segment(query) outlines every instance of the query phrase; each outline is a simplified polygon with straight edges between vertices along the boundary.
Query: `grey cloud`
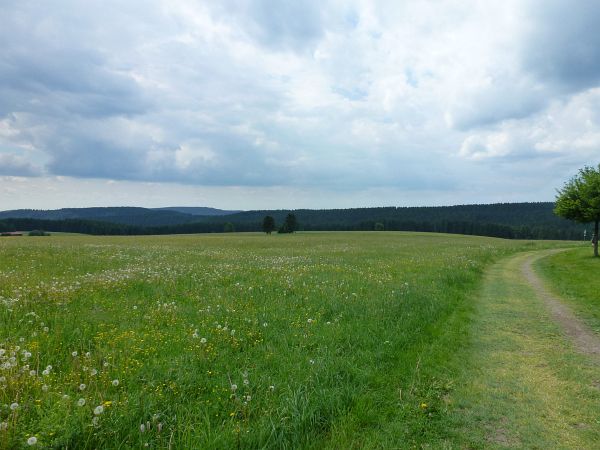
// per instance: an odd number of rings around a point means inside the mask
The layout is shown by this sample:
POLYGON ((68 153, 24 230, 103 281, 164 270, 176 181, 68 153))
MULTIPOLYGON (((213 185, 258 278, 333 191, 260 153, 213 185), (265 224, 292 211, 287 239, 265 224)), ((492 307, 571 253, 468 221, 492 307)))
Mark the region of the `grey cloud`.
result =
POLYGON ((0 175, 11 176, 34 177, 42 174, 41 168, 36 166, 31 163, 24 157, 8 153, 0 154, 0 175))
POLYGON ((575 2, 562 0, 533 0, 527 9, 531 19, 531 31, 525 35, 522 58, 524 67, 544 82, 556 84, 558 88, 571 92, 597 86, 600 81, 600 34, 597 27, 600 22, 600 3, 595 0, 580 0, 575 2))

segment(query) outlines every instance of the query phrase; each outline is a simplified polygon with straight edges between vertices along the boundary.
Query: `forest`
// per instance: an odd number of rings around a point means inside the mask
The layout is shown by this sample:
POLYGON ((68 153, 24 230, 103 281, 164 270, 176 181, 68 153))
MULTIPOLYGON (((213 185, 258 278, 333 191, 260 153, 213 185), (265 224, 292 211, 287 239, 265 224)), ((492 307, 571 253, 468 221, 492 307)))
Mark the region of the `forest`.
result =
MULTIPOLYGON (((553 212, 554 204, 550 202, 531 203, 505 203, 481 205, 466 205, 431 207, 388 207, 314 210, 305 209, 293 210, 257 210, 217 216, 192 216, 173 211, 159 211, 141 208, 94 208, 96 215, 77 218, 77 208, 70 209, 72 218, 56 220, 26 217, 9 217, 0 219, 0 231, 40 229, 57 232, 72 232, 96 235, 153 235, 203 233, 216 233, 229 231, 248 232, 262 231, 262 221, 267 214, 274 218, 277 226, 282 224, 287 214, 292 213, 297 217, 299 231, 362 231, 375 230, 433 232, 488 236, 515 239, 557 239, 578 240, 583 239, 585 229, 590 236, 590 227, 557 217, 553 212), (157 221, 155 213, 160 213, 157 221)), ((36 217, 44 217, 43 211, 36 211, 36 217)))

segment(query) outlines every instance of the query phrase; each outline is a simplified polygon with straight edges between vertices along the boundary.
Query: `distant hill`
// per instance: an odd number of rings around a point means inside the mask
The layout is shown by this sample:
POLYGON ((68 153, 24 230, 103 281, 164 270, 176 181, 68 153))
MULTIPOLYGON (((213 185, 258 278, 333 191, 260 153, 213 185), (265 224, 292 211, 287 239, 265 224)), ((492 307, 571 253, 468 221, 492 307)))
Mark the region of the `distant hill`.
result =
POLYGON ((167 210, 159 210, 137 207, 94 207, 90 208, 65 208, 54 210, 40 210, 24 209, 0 212, 0 220, 8 218, 23 218, 45 220, 57 220, 78 219, 94 221, 102 221, 120 224, 139 226, 160 226, 173 225, 193 222, 198 220, 198 216, 167 210))
POLYGON ((238 213, 243 212, 240 210, 223 210, 214 208, 206 207, 165 207, 161 208, 153 208, 153 210, 163 210, 180 212, 181 213, 199 216, 220 216, 238 213))
POLYGON ((193 215, 167 209, 152 209, 128 207, 116 208, 69 208, 51 211, 25 210, 6 211, 0 213, 0 231, 39 229, 50 231, 67 231, 94 234, 166 234, 224 232, 226 223, 233 224, 235 231, 261 231, 263 216, 272 215, 277 225, 281 225, 288 213, 295 214, 301 230, 310 231, 361 231, 374 230, 377 223, 383 224, 385 230, 437 232, 525 239, 582 239, 584 228, 590 233, 590 227, 565 220, 553 214, 553 202, 533 203, 510 203, 479 205, 462 205, 438 207, 390 207, 314 210, 274 210, 248 211, 225 215, 193 215))

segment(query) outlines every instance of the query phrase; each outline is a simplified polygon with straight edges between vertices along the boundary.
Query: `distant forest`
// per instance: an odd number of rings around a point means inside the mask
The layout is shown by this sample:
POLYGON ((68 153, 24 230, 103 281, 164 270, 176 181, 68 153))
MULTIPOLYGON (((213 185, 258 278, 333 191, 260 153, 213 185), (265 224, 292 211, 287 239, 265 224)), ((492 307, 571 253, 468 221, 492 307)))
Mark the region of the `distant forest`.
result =
MULTIPOLYGON (((582 240, 585 228, 590 234, 590 227, 565 220, 553 215, 554 204, 549 202, 534 203, 508 203, 481 205, 467 205, 436 207, 389 207, 317 210, 269 210, 240 212, 226 215, 192 216, 175 211, 155 210, 140 208, 94 208, 94 215, 90 215, 91 208, 69 208, 70 218, 55 220, 39 217, 56 217, 56 211, 34 211, 36 218, 26 217, 1 217, 0 222, 0 231, 8 231, 37 229, 59 232, 72 232, 96 235, 152 235, 202 233, 216 233, 233 230, 242 232, 261 231, 263 218, 267 215, 274 217, 277 226, 282 224, 287 214, 292 213, 296 216, 300 231, 363 231, 374 230, 382 225, 385 230, 435 232, 486 236, 517 239, 549 239, 582 240), (77 211, 82 211, 85 218, 77 217, 77 211)), ((20 210, 19 216, 27 215, 23 212, 33 210, 20 210)))

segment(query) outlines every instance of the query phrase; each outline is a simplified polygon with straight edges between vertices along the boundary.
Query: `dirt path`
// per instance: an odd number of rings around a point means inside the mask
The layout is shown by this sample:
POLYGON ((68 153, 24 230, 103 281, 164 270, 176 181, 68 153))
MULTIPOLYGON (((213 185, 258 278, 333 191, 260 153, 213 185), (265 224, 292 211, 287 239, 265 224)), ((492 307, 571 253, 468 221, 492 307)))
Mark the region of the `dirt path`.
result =
POLYGON ((523 275, 531 285, 538 298, 543 301, 548 308, 554 320, 560 324, 564 332, 573 342, 575 346, 580 352, 590 356, 595 360, 600 363, 600 338, 591 330, 578 318, 574 315, 570 308, 555 296, 546 286, 544 281, 533 270, 532 265, 538 260, 549 255, 563 250, 552 250, 550 251, 537 252, 524 260, 521 266, 521 271, 523 275))

